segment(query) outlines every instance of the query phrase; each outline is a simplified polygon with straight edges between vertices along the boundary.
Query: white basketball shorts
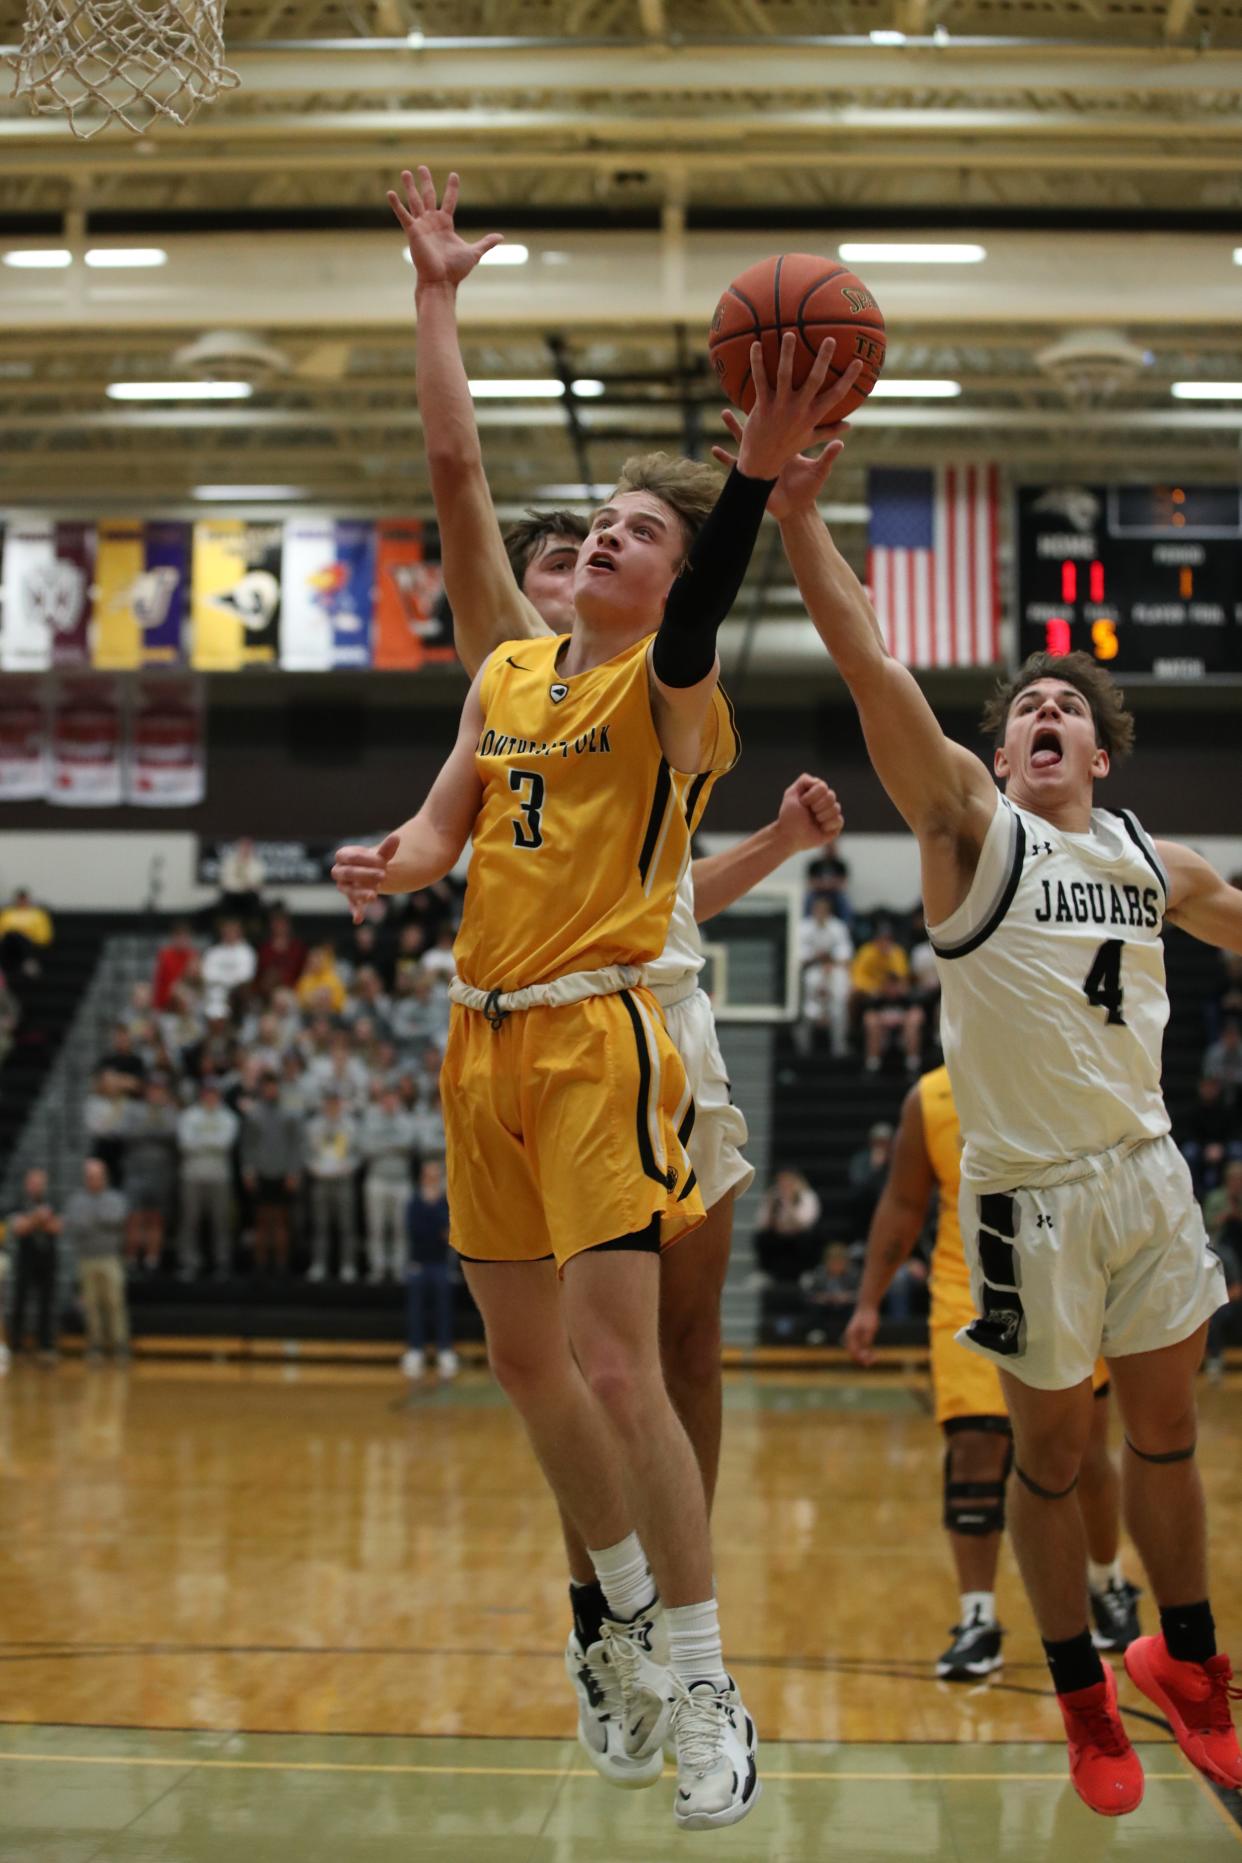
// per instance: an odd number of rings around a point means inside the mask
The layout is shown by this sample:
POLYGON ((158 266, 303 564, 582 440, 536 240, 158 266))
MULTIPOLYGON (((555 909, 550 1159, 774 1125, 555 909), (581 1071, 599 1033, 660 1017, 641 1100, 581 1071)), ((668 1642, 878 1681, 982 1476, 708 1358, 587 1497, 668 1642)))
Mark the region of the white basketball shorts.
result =
POLYGON ((1032 1388, 1065 1390, 1090 1377, 1096 1357, 1119 1358, 1169 1347, 1191 1336, 1228 1299, 1221 1261, 1211 1249, 1186 1164, 1170 1136, 1144 1142, 1131 1151, 1075 1161, 1072 1179, 1057 1184, 982 1195, 963 1182, 959 1210, 978 1317, 956 1337, 1032 1388))
POLYGON ((707 1210, 729 1194, 741 1195, 751 1184, 755 1172, 741 1152, 749 1137, 745 1117, 731 1101, 729 1083, 719 1046, 711 1004, 705 992, 696 988, 692 993, 662 1010, 669 1033, 683 1059, 697 1114, 686 1147, 707 1210))

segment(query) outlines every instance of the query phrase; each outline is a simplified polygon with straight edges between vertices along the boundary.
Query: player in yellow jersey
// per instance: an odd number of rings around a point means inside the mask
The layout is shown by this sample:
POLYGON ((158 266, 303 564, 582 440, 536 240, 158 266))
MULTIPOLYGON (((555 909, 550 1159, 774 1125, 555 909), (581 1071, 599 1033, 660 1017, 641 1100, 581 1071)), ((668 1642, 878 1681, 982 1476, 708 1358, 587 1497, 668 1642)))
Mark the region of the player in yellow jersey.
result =
MULTIPOLYGON (((776 819, 734 847, 694 863, 683 877, 663 952, 645 972, 686 1070, 697 1113, 686 1147, 708 1214, 686 1245, 664 1251, 660 1260, 661 1355, 666 1386, 697 1457, 710 1515, 718 1471, 722 1421, 721 1298, 730 1253, 734 1200, 754 1177, 743 1153, 746 1120, 732 1101, 709 1000, 697 984, 704 960, 694 921, 712 917, 800 850, 824 850, 840 829, 841 813, 825 782, 803 775, 785 791, 776 819)), ((440 537, 441 559, 458 654, 470 675, 500 643, 565 633, 574 623, 573 578, 579 548, 589 529, 586 519, 569 510, 533 511, 503 534, 491 498, 457 328, 455 291, 474 271, 486 242, 471 245, 456 230, 451 185, 439 209, 414 216, 397 195, 392 202, 407 231, 419 295, 417 387, 440 537)), ((604 1777, 612 1777, 616 1723, 598 1680, 605 1601, 588 1552, 572 1522, 563 1516, 573 1623, 565 1663, 578 1700, 580 1743, 604 1777)), ((650 490, 658 486, 658 461, 640 462, 650 490)), ((416 178, 407 172, 402 182, 413 191, 416 178)))
MULTIPOLYGON (((518 1409, 559 1502, 583 1534, 610 1609, 603 1633, 624 1719, 622 1740, 635 1785, 658 1777, 666 1737, 678 1753, 675 1819, 685 1829, 709 1829, 739 1821, 758 1801, 755 1729, 722 1662, 705 1496, 692 1448, 666 1394, 658 1352, 659 1250, 702 1221, 703 1207, 683 1152, 694 1110, 680 1061, 640 973, 661 951, 696 809, 739 748, 719 685, 715 635, 740 586, 773 480, 839 404, 841 389, 825 391, 830 350, 822 352, 802 389, 792 388, 792 341, 772 385, 755 345, 757 404, 737 466, 718 495, 689 461, 656 491, 622 483, 595 517, 574 569, 575 625, 569 637, 514 641, 493 651, 471 685, 455 746, 421 810, 377 848, 340 849, 333 876, 358 913, 377 893, 416 890, 447 872, 473 837, 471 877, 458 945, 453 1020, 443 1073, 454 1238, 486 1326, 492 1369, 518 1409), (655 1619, 647 1562, 664 1607, 668 1668, 652 1660, 655 1619)), ((430 177, 408 198, 411 218, 438 211, 430 177)))
MULTIPOLYGON (((872 1364, 882 1301, 902 1263, 911 1255, 923 1230, 933 1189, 939 1200, 930 1275, 930 1358, 935 1417, 945 1434, 944 1519, 959 1583, 960 1617, 936 1674, 949 1681, 975 1681, 1001 1668, 1001 1630, 996 1616, 995 1581, 1012 1455, 1012 1431, 995 1368, 957 1342, 956 1333, 975 1318, 975 1310, 958 1217, 962 1136, 946 1066, 925 1073, 905 1096, 888 1175, 870 1226, 862 1284, 844 1342, 859 1364, 872 1364)), ((1098 1649, 1120 1652, 1139 1634, 1135 1587, 1125 1580, 1118 1555, 1120 1531, 1120 1481, 1108 1448, 1108 1371, 1102 1359, 1096 1364, 1094 1422, 1078 1493, 1089 1551, 1089 1581, 1098 1649)))

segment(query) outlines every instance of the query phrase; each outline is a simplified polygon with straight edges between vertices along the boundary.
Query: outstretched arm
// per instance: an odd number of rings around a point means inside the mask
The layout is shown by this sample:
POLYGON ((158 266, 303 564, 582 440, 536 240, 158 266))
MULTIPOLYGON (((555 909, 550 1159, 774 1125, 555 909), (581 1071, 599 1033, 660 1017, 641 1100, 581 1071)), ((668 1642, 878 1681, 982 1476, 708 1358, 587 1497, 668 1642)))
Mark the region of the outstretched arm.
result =
POLYGON ((1175 924, 1208 944, 1242 954, 1242 891, 1225 880, 1205 858, 1190 848, 1175 842, 1157 841, 1155 845, 1169 875, 1170 889, 1168 917, 1175 924))
POLYGON ((718 677, 717 634, 740 591, 772 487, 784 465, 829 422, 855 382, 861 366, 853 363, 836 382, 827 381, 834 343, 826 340, 801 387, 792 386, 796 338, 789 331, 784 335, 775 383, 769 381, 761 343, 752 344, 751 369, 757 398, 735 462, 718 500, 691 547, 684 568, 672 586, 649 659, 653 719, 668 763, 682 772, 701 768, 702 739, 718 677))
POLYGON ((927 1150, 920 1095, 916 1085, 906 1095, 895 1140, 888 1178, 877 1204, 868 1235, 866 1259, 855 1310, 844 1335, 844 1344, 857 1362, 866 1365, 874 1361, 873 1344, 879 1324, 879 1307, 898 1271, 913 1252, 922 1229, 935 1180, 927 1150))
POLYGON ((419 811, 375 848, 353 845, 339 848, 332 871, 333 881, 348 900, 355 923, 360 923, 365 909, 379 895, 415 892, 440 880, 455 865, 469 837, 482 804, 482 787, 475 765, 475 750, 484 724, 479 689, 483 672, 480 668, 464 703, 456 742, 419 811))
POLYGON ((417 177, 403 170, 404 202, 394 190, 387 197, 406 234, 416 273, 417 340, 416 384, 433 497, 440 530, 445 589, 453 615, 455 647, 471 678, 499 642, 550 632, 515 582, 487 483, 469 383, 460 350, 456 312, 457 288, 503 236, 492 233, 471 245, 455 231, 454 215, 459 189, 457 173, 450 173, 439 208, 430 170, 420 166, 417 177))
POLYGON ((835 793, 821 780, 804 774, 785 790, 777 819, 722 853, 693 861, 692 870, 696 920, 702 924, 742 897, 798 852, 829 848, 840 835, 845 820, 835 793))

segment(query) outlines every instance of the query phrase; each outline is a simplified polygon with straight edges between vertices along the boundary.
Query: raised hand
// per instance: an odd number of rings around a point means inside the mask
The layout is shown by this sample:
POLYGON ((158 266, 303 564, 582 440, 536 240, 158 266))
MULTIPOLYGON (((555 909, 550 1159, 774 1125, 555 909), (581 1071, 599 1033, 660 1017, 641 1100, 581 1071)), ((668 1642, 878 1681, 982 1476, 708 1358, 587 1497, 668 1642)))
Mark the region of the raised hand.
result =
POLYGON ((793 366, 798 342, 793 332, 783 333, 775 382, 769 381, 761 342, 751 345, 751 374, 755 389, 755 404, 741 434, 737 464, 748 477, 775 479, 789 460, 823 436, 820 430, 833 422, 834 412, 842 406, 861 372, 862 364, 856 360, 834 381, 828 374, 835 348, 835 339, 825 339, 802 386, 793 387, 793 366))
POLYGON ((792 852, 823 849, 835 843, 844 826, 844 815, 836 795, 822 779, 803 774, 784 791, 777 819, 778 829, 792 852))
POLYGON ((361 924, 366 909, 379 895, 389 866, 400 846, 400 836, 394 832, 374 848, 357 845, 342 846, 338 851, 330 874, 334 883, 348 901, 354 924, 361 924))
POLYGON ((441 203, 437 206, 435 184, 427 166, 419 166, 416 177, 410 170, 402 171, 401 179, 405 194, 404 202, 395 190, 389 190, 386 198, 406 234, 419 285, 447 284, 455 286, 467 278, 487 252, 504 241, 500 233, 487 234, 472 245, 457 234, 454 219, 460 184, 456 171, 449 174, 441 203))
MULTIPOLYGON (((827 442, 817 456, 799 451, 781 469, 766 508, 779 523, 796 510, 815 505, 845 445, 842 435, 849 430, 849 422, 843 422, 817 431, 816 438, 827 442)), ((740 447, 746 430, 740 417, 730 408, 722 411, 722 421, 740 447)), ((722 445, 712 447, 713 456, 727 467, 739 462, 739 456, 722 445)))

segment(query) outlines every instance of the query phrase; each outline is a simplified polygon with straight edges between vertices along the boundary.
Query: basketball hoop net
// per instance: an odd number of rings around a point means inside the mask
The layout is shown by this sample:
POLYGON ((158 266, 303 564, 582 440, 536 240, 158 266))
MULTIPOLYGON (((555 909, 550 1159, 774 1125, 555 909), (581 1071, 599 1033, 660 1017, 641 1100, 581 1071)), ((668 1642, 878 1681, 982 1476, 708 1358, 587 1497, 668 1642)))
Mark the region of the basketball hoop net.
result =
POLYGON ((225 0, 29 0, 21 46, 14 59, 14 96, 26 98, 35 114, 63 112, 77 138, 88 139, 115 120, 140 135, 160 116, 185 125, 202 104, 240 83, 239 76, 224 63, 223 16, 225 0))

